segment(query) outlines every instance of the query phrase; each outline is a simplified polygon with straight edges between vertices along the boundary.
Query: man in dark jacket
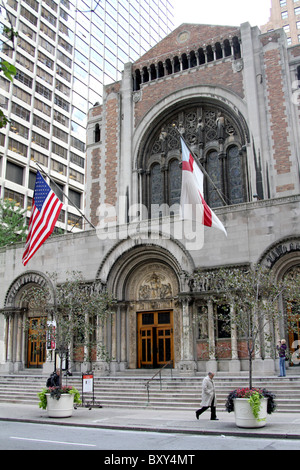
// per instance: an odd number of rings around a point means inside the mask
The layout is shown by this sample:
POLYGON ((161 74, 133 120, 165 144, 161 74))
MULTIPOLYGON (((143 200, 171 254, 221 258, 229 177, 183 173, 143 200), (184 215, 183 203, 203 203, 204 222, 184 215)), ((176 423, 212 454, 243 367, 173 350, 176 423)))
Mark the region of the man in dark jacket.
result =
POLYGON ((280 373, 279 377, 283 377, 286 376, 285 362, 286 358, 286 351, 287 347, 285 338, 278 342, 277 349, 279 353, 279 363, 280 373))
POLYGON ((48 379, 46 385, 48 387, 58 387, 60 384, 60 369, 56 369, 56 371, 52 373, 50 377, 48 379))

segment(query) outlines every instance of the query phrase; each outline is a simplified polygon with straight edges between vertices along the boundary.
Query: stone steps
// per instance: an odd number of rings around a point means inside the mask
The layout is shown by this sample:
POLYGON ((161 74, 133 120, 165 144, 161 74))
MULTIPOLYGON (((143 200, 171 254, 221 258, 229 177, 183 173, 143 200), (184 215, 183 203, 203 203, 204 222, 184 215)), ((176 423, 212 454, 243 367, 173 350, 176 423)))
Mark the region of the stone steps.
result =
MULTIPOLYGON (((150 377, 144 376, 126 376, 122 377, 94 377, 94 401, 104 407, 126 407, 130 408, 147 407, 166 409, 179 409, 194 410, 200 406, 201 394, 201 388, 203 376, 191 377, 163 377, 161 382, 157 377, 149 384, 149 402, 146 384, 150 377)), ((0 403, 11 403, 38 404, 37 394, 45 385, 47 377, 42 375, 0 375, 0 403)), ((276 394, 277 412, 300 412, 300 376, 290 376, 285 378, 272 377, 266 378, 253 378, 253 387, 266 388, 276 394)), ((219 409, 224 409, 227 396, 231 390, 248 386, 248 377, 219 377, 214 379, 219 409)), ((67 377, 67 383, 76 387, 81 393, 82 385, 80 376, 67 377)), ((84 394, 85 403, 90 403, 92 399, 92 394, 84 394)), ((66 383, 65 376, 62 383, 66 383)))

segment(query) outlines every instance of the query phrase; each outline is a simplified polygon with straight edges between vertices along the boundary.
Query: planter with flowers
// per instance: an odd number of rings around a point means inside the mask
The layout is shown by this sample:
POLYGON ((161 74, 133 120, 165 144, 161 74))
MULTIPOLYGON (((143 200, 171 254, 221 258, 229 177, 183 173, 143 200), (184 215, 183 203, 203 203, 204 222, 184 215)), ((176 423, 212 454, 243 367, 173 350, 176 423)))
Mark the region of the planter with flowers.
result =
POLYGON ((264 427, 266 424, 267 414, 271 414, 276 408, 276 404, 274 400, 275 395, 265 389, 253 388, 241 388, 233 391, 229 394, 225 405, 226 409, 229 413, 234 410, 236 426, 244 428, 257 428, 264 427))
POLYGON ((54 387, 44 388, 38 395, 40 400, 39 407, 43 409, 47 409, 48 415, 50 417, 68 417, 72 416, 74 404, 79 404, 81 403, 79 391, 75 388, 71 386, 63 386, 59 387, 54 387))

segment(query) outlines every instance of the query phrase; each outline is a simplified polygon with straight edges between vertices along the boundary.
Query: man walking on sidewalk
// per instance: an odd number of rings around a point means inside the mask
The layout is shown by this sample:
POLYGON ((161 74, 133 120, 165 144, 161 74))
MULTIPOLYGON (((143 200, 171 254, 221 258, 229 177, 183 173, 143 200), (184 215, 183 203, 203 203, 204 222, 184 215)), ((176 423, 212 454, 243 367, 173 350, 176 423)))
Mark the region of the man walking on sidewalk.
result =
POLYGON ((196 418, 199 419, 199 416, 210 407, 211 409, 211 420, 216 420, 218 419, 216 415, 216 400, 215 389, 213 381, 214 374, 210 372, 209 372, 207 376, 204 379, 202 385, 202 396, 201 407, 200 409, 196 411, 196 418))

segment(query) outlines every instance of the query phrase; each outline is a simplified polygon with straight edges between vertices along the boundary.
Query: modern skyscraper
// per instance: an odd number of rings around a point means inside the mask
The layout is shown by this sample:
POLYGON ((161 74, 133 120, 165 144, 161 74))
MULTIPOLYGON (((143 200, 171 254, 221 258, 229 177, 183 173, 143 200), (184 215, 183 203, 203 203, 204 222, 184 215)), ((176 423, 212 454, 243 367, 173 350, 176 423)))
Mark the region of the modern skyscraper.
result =
POLYGON ((296 0, 272 0, 271 12, 269 22, 265 25, 261 26, 261 31, 264 33, 279 28, 283 28, 287 36, 288 46, 299 44, 300 40, 300 1, 296 0))
POLYGON ((11 121, 5 128, 0 130, 0 197, 15 200, 24 208, 31 208, 37 166, 35 162, 43 166, 56 184, 51 183, 52 188, 64 202, 58 225, 64 229, 70 230, 73 226, 79 230, 84 227, 82 218, 71 202, 84 211, 86 119, 88 110, 97 102, 101 102, 103 85, 120 79, 124 63, 136 60, 172 30, 172 0, 18 0, 4 0, 0 9, 1 28, 0 33, 0 57, 16 66, 17 74, 12 83, 0 75, 1 107, 11 121), (4 26, 13 28, 19 34, 12 42, 9 38, 4 26), (58 187, 65 193, 64 197, 58 187))

